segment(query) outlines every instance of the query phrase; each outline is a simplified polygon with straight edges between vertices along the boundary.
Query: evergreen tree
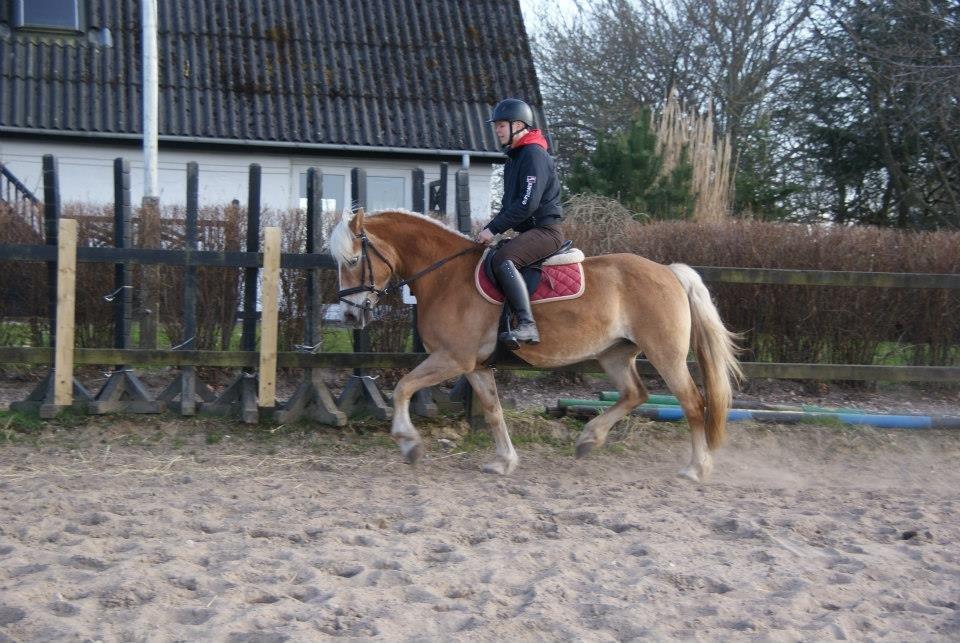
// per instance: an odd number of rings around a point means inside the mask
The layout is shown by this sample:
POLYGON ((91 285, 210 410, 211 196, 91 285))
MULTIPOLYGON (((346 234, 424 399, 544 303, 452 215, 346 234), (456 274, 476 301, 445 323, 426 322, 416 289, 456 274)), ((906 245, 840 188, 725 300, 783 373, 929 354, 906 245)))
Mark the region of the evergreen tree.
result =
POLYGON ((762 220, 803 220, 803 217, 791 212, 787 205, 789 198, 803 189, 777 162, 776 158, 778 142, 773 131, 773 126, 769 115, 765 115, 758 119, 754 128, 746 132, 741 143, 735 178, 733 211, 762 220))
POLYGON ((684 154, 674 170, 661 177, 663 162, 657 151, 657 137, 650 125, 652 112, 646 108, 640 110, 624 131, 599 138, 595 148, 589 155, 576 157, 566 184, 572 193, 592 193, 615 198, 632 212, 644 214, 656 219, 682 219, 691 217, 694 199, 691 190, 692 167, 684 154))

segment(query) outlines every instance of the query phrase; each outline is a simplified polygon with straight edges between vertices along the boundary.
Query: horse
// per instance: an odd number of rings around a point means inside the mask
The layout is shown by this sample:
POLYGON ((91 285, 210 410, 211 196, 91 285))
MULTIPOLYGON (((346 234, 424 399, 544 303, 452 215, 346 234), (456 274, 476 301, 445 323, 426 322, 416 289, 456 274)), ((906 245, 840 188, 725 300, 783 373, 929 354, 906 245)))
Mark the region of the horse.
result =
MULTIPOLYGON (((678 399, 689 424, 692 446, 690 462, 677 474, 698 483, 707 479, 713 470, 712 452, 723 442, 733 383, 743 375, 737 360, 736 334, 727 330, 700 276, 686 264, 663 265, 634 254, 612 254, 586 258, 582 264, 587 287, 581 297, 536 305, 535 314, 541 337, 540 344, 521 346, 514 354, 537 368, 556 368, 595 358, 620 393, 618 402, 585 424, 576 442, 576 459, 603 445, 612 426, 649 397, 636 368, 636 357, 642 352, 678 399), (704 394, 699 391, 685 362, 692 344, 703 378, 704 394)), ((514 472, 519 460, 504 420, 493 371, 483 364, 496 349, 501 307, 483 298, 474 285, 474 269, 486 246, 428 217, 403 210, 389 210, 367 214, 360 208, 352 216, 346 212, 329 236, 329 251, 338 264, 340 306, 344 322, 361 329, 372 320, 374 307, 387 292, 405 283, 417 300, 417 327, 429 357, 400 379, 394 390, 391 435, 407 463, 416 464, 423 452, 421 437, 410 419, 409 402, 417 391, 464 374, 481 402, 484 418, 494 438, 496 457, 481 468, 484 472, 505 475, 514 472)))

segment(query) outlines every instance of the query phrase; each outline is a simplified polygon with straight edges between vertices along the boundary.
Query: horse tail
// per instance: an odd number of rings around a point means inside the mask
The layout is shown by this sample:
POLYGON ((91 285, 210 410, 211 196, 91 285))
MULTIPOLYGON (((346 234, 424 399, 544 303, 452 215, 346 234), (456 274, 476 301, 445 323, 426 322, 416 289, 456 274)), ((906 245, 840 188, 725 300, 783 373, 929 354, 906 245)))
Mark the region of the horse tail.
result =
POLYGON ((693 345, 702 374, 706 400, 705 429, 708 447, 712 450, 722 443, 725 433, 727 414, 732 405, 732 380, 742 380, 743 374, 736 357, 738 335, 726 329, 712 300, 709 292, 698 273, 686 264, 672 264, 668 267, 678 278, 687 294, 691 312, 692 324, 691 332, 693 345))

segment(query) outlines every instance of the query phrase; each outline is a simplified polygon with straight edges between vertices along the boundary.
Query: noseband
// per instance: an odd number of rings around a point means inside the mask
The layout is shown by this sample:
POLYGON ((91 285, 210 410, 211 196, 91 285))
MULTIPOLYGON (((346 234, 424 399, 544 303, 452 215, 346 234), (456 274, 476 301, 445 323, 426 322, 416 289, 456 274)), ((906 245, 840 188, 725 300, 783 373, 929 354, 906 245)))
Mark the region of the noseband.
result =
POLYGON ((339 290, 337 296, 340 301, 356 308, 367 310, 372 309, 372 304, 368 298, 362 306, 346 299, 348 295, 364 292, 375 293, 379 298, 386 296, 404 286, 437 269, 453 259, 475 250, 476 246, 470 246, 454 254, 444 258, 434 263, 407 279, 389 283, 383 290, 376 287, 372 263, 368 249, 387 265, 392 275, 396 273, 390 262, 373 244, 362 229, 353 236, 361 241, 361 255, 359 260, 361 264, 361 285, 345 289, 339 290))

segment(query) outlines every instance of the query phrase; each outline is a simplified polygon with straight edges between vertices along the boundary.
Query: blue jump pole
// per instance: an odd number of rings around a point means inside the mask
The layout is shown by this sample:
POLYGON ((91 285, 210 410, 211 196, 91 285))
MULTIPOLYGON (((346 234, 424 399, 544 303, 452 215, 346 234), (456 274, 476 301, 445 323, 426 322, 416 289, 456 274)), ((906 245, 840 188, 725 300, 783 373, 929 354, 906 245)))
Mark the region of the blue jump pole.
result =
MULTIPOLYGON (((917 429, 960 429, 960 416, 897 415, 879 414, 752 410, 747 409, 730 409, 727 418, 730 422, 747 420, 766 423, 794 423, 821 420, 881 428, 917 429)), ((678 407, 650 407, 643 405, 634 410, 632 414, 660 421, 678 421, 684 418, 683 411, 678 407)), ((574 415, 596 415, 599 409, 591 406, 569 406, 567 412, 574 415)))

